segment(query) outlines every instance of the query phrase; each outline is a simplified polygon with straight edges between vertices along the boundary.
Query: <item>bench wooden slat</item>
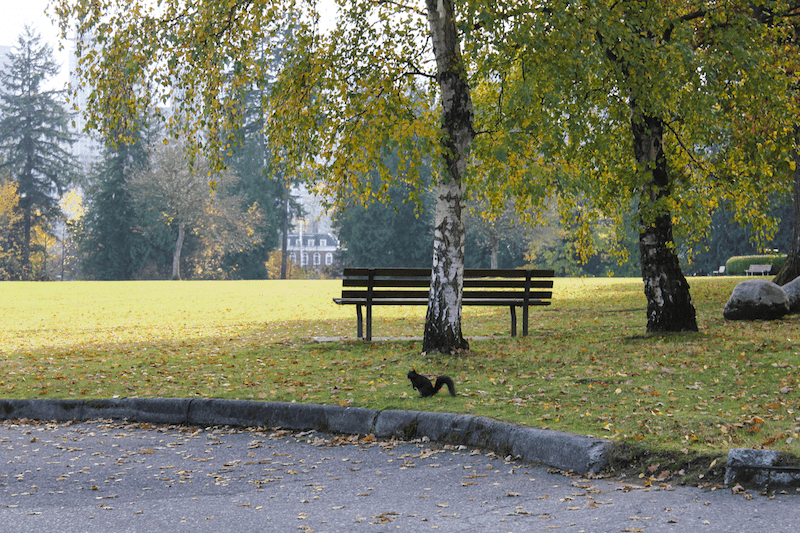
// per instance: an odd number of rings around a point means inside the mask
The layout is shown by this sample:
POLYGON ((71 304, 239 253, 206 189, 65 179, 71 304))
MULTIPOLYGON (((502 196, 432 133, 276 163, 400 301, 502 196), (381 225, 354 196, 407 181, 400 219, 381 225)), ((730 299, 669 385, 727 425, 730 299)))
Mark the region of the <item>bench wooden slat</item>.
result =
MULTIPOLYGON (((374 287, 425 287, 430 285, 430 281, 429 278, 402 279, 391 279, 382 278, 378 279, 374 279, 372 285, 374 287)), ((369 286, 369 278, 347 278, 342 280, 344 287, 365 287, 369 286)))
POLYGON ((468 278, 479 278, 483 277, 492 278, 526 278, 528 272, 532 278, 550 277, 550 278, 554 277, 554 270, 536 270, 514 269, 465 269, 464 274, 465 279, 468 278))
MULTIPOLYGON (((463 305, 476 306, 509 307, 509 306, 520 307, 525 303, 522 299, 516 300, 478 299, 464 300, 463 305)), ((389 305, 396 306, 420 306, 429 304, 427 299, 403 299, 381 298, 372 301, 372 306, 385 306, 389 305)), ((335 302, 340 305, 367 305, 366 298, 334 298, 335 302)), ((552 305, 550 301, 533 298, 528 301, 528 306, 547 306, 552 305)))
MULTIPOLYGON (((405 290, 401 291, 385 290, 374 290, 372 293, 372 299, 384 299, 391 298, 395 299, 410 298, 423 298, 427 300, 429 294, 429 290, 419 291, 415 291, 405 290)), ((342 290, 342 298, 368 298, 368 291, 364 290, 342 290)))
MULTIPOLYGON (((475 299, 495 299, 499 300, 516 299, 525 299, 525 291, 505 291, 467 290, 469 291, 463 291, 462 299, 466 299, 470 298, 475 299)), ((527 293, 529 298, 552 298, 552 291, 530 291, 527 293)))
POLYGON ((490 279, 481 280, 473 279, 464 279, 464 288, 478 287, 515 288, 525 289, 526 285, 530 288, 539 288, 548 289, 553 287, 553 280, 535 279, 531 279, 528 286, 526 280, 512 280, 490 279))
POLYGON ((348 267, 343 270, 344 277, 367 276, 371 270, 376 277, 419 277, 430 276, 431 272, 431 269, 418 268, 377 268, 373 269, 367 268, 358 268, 348 267))
MULTIPOLYGON (((477 278, 526 278, 528 271, 532 278, 541 278, 554 277, 554 270, 499 269, 464 269, 464 279, 477 278)), ((368 277, 370 270, 374 271, 375 277, 430 277, 431 269, 419 268, 374 268, 376 269, 348 267, 343 270, 343 278, 368 277)))
MULTIPOLYGON (((480 287, 483 288, 493 287, 498 288, 518 288, 523 289, 527 286, 524 279, 520 280, 484 279, 486 280, 472 279, 464 279, 464 288, 480 287)), ((372 287, 429 287, 430 283, 429 278, 406 279, 382 279, 373 279, 372 287)), ((342 282, 343 287, 368 287, 370 284, 368 278, 344 278, 342 282)), ((553 288, 553 280, 534 279, 530 279, 530 288, 553 288)))
MULTIPOLYGON (((464 290, 462 293, 462 300, 475 299, 491 299, 499 301, 510 300, 517 300, 522 301, 525 296, 525 291, 510 291, 464 290)), ((373 300, 386 299, 422 298, 427 300, 430 291, 392 290, 373 290, 371 296, 373 300)), ((342 290, 342 298, 362 298, 366 301, 369 296, 369 291, 365 290, 342 290)), ((529 291, 528 298, 548 299, 552 297, 552 291, 529 291)))

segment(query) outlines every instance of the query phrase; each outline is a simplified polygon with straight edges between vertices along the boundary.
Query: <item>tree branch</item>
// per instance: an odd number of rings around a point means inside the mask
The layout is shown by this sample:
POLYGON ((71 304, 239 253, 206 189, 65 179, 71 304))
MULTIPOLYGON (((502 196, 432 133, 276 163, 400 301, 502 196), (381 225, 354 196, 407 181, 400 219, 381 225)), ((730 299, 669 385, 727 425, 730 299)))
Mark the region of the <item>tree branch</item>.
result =
POLYGON ((679 144, 683 149, 689 156, 692 161, 702 170, 705 171, 704 165, 695 158, 692 152, 684 143, 681 138, 678 134, 672 127, 670 123, 665 121, 664 124, 675 137, 679 144))
POLYGON ((668 42, 675 27, 676 23, 680 23, 689 22, 697 19, 702 18, 708 13, 707 10, 701 9, 684 15, 678 18, 676 22, 670 23, 669 27, 665 30, 662 36, 662 41, 668 42))

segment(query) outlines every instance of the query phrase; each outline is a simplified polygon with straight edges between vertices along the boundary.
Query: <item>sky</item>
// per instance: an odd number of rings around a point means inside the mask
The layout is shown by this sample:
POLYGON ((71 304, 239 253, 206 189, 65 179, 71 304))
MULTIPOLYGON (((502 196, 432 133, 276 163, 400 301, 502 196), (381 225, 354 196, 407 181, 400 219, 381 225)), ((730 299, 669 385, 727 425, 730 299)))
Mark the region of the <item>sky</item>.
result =
POLYGON ((0 0, 0 41, 0 46, 15 46, 18 37, 22 32, 26 24, 31 25, 53 49, 56 62, 61 65, 61 72, 59 76, 51 80, 52 88, 62 88, 68 79, 68 50, 58 51, 58 29, 44 13, 50 0, 0 0))
MULTIPOLYGON (((61 72, 59 76, 50 81, 49 88, 56 89, 63 88, 69 78, 68 72, 69 50, 58 51, 58 30, 51 20, 44 14, 46 10, 50 0, 0 0, 0 46, 15 46, 18 37, 22 32, 26 24, 32 25, 41 35, 44 41, 48 42, 53 49, 57 63, 61 65, 61 72)), ((321 0, 323 13, 328 14, 327 18, 331 18, 335 11, 332 0, 321 0)))

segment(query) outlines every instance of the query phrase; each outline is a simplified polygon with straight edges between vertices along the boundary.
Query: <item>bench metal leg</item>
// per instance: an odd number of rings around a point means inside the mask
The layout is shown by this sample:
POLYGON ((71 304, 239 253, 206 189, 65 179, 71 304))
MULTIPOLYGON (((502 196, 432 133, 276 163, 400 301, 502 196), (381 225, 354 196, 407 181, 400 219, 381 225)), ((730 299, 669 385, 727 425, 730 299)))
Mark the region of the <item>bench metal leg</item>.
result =
POLYGON ((372 338, 372 306, 367 304, 366 323, 366 340, 371 342, 372 338))
POLYGON ((516 337, 517 327, 517 322, 516 311, 515 306, 510 306, 511 322, 511 335, 512 337, 516 337))
POLYGON ((361 305, 356 305, 357 315, 357 338, 362 340, 363 336, 363 321, 361 305))
POLYGON ((528 336, 529 313, 529 309, 527 305, 523 307, 523 323, 522 334, 523 338, 528 336))

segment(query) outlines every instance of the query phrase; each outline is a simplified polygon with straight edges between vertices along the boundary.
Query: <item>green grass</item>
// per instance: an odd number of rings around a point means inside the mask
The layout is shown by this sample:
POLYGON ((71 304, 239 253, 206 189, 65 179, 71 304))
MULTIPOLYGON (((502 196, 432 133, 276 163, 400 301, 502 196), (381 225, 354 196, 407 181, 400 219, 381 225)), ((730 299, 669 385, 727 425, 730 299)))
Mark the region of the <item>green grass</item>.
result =
MULTIPOLYGON (((690 278, 701 331, 697 334, 645 335, 645 301, 639 279, 556 279, 553 306, 532 310, 530 336, 510 339, 508 309, 474 308, 464 309, 464 333, 474 338, 469 354, 420 356, 420 340, 361 342, 355 340, 355 308, 337 306, 330 300, 342 290, 337 281, 3 283, 0 302, 0 396, 8 398, 213 397, 327 403, 378 408, 427 410, 474 413, 522 424, 603 437, 648 449, 689 456, 722 454, 730 447, 762 447, 798 454, 800 374, 797 341, 800 337, 800 317, 768 322, 725 322, 721 309, 740 278, 690 278), (404 374, 412 367, 428 375, 447 373, 456 380, 459 397, 417 398, 404 374), (338 342, 314 343, 312 337, 344 337, 338 342)), ((425 308, 380 308, 375 311, 374 335, 405 338, 422 336, 425 308)))

